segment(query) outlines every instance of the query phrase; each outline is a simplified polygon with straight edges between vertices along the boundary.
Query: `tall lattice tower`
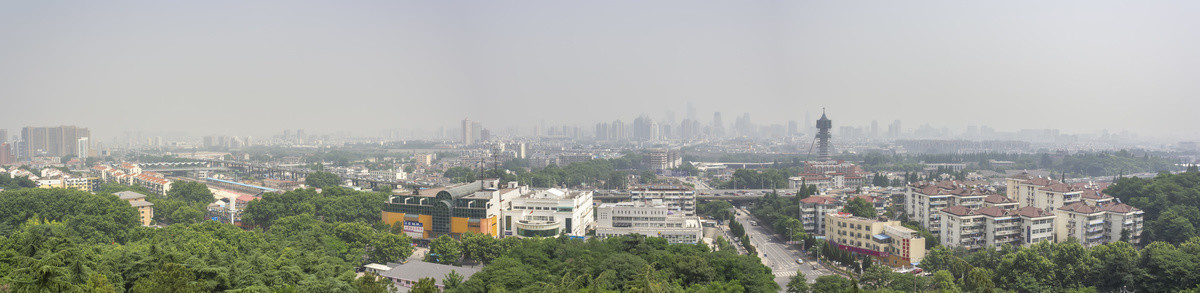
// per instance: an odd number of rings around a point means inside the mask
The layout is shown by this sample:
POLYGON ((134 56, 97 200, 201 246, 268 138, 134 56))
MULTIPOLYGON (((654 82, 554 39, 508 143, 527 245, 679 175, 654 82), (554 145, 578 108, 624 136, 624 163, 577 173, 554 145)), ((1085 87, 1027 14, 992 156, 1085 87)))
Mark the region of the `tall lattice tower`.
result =
POLYGON ((818 141, 818 159, 822 161, 831 161, 829 140, 831 137, 830 130, 832 127, 832 121, 827 118, 823 109, 821 117, 817 121, 818 132, 816 138, 818 141))

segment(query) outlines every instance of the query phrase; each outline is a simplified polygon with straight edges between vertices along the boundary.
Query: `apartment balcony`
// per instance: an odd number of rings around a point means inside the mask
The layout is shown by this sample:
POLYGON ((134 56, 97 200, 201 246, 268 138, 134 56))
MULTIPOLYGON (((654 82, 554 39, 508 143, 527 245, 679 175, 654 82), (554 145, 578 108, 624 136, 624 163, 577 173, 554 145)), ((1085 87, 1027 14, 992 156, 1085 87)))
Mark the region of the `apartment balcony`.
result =
POLYGON ((1006 228, 1010 228, 1019 226, 1021 224, 1018 222, 1012 222, 1014 223, 1010 223, 996 224, 994 227, 998 229, 1006 228))
POLYGON ((1013 236, 1008 236, 1004 237, 999 237, 994 239, 995 245, 992 245, 998 247, 1002 244, 1015 242, 1021 239, 1019 238, 1021 237, 1013 236))
POLYGON ((1087 222, 1088 227, 1089 226, 1097 225, 1101 225, 1105 222, 1104 221, 1103 219, 1099 219, 1095 220, 1092 220, 1087 222))

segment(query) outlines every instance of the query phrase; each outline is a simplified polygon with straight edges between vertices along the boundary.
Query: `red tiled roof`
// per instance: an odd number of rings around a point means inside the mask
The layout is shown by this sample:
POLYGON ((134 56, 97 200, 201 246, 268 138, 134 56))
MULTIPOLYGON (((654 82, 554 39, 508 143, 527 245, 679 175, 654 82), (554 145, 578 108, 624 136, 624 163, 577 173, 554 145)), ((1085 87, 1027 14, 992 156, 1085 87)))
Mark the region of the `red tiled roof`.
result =
POLYGON ((861 198, 865 201, 869 203, 875 203, 878 199, 878 198, 873 196, 867 195, 856 195, 855 198, 861 198))
POLYGON ((1038 177, 1040 178, 1031 178, 1028 183, 1030 184, 1042 186, 1048 186, 1053 184, 1057 182, 1053 180, 1048 178, 1044 178, 1038 177))
POLYGON ((1100 200, 1113 198, 1113 197, 1103 193, 1101 191, 1097 190, 1084 190, 1081 195, 1081 197, 1089 199, 1100 200))
POLYGON ((972 188, 961 188, 963 189, 958 189, 950 191, 951 194, 959 196, 983 196, 988 193, 972 188))
POLYGON ((1038 208, 1030 206, 1017 209, 1014 211, 1019 215, 1024 217, 1035 218, 1051 216, 1050 213, 1038 208))
POLYGON ((996 217, 1011 216, 1015 214, 1015 212, 1001 208, 992 206, 988 206, 990 207, 986 207, 974 210, 973 212, 977 214, 988 215, 986 216, 996 217))
POLYGON ((1052 184, 1039 188, 1039 190, 1057 192, 1061 193, 1066 192, 1078 191, 1070 185, 1054 182, 1052 184))
POLYGON ((236 198, 237 202, 241 203, 242 202, 247 202, 252 201, 258 199, 258 198, 251 195, 242 195, 236 198))
POLYGON ((927 185, 913 191, 925 195, 940 195, 944 194, 942 189, 936 186, 931 185, 927 185))
POLYGON ((1015 203, 1015 200, 1012 199, 1000 194, 992 194, 984 198, 985 202, 993 204, 998 204, 1015 203))
POLYGON ((1108 204, 1101 205, 1099 209, 1103 211, 1119 213, 1128 213, 1140 210, 1127 204, 1119 203, 1112 203, 1108 204))
POLYGON ((800 200, 801 203, 812 204, 832 204, 837 203, 837 200, 831 197, 815 196, 810 197, 806 198, 800 200))
POLYGON ((941 210, 941 211, 960 216, 964 216, 973 215, 973 211, 969 208, 965 206, 951 206, 941 210))
POLYGON ((1059 210, 1075 212, 1077 213, 1090 214, 1101 212, 1100 208, 1090 206, 1083 202, 1073 202, 1075 203, 1068 204, 1064 206, 1059 208, 1059 210))
POLYGON ((1029 173, 1027 172, 1022 172, 1020 173, 1019 173, 1010 177, 1010 178, 1022 180, 1030 180, 1031 178, 1029 173))

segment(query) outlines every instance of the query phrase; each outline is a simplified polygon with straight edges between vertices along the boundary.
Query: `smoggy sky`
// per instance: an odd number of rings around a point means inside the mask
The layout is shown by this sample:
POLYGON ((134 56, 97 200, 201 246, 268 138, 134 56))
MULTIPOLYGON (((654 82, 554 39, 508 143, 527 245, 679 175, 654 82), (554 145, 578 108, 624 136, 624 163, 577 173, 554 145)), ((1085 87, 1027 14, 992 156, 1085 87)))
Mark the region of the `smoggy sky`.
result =
POLYGON ((105 139, 127 130, 151 132, 182 131, 192 134, 267 135, 301 127, 314 134, 341 131, 372 135, 385 128, 418 129, 454 128, 463 117, 482 122, 486 128, 531 127, 542 120, 548 125, 575 124, 590 128, 598 121, 631 120, 641 113, 660 120, 673 111, 676 121, 686 118, 686 102, 693 102, 704 124, 719 110, 727 124, 746 111, 759 124, 785 123, 826 107, 837 126, 902 120, 907 130, 926 123, 960 132, 968 125, 989 125, 1002 132, 1028 128, 1057 128, 1069 133, 1127 130, 1146 135, 1200 139, 1200 1, 798 1, 687 1, 419 1, 7 1, 0 4, 0 127, 17 134, 26 125, 81 125, 105 139))

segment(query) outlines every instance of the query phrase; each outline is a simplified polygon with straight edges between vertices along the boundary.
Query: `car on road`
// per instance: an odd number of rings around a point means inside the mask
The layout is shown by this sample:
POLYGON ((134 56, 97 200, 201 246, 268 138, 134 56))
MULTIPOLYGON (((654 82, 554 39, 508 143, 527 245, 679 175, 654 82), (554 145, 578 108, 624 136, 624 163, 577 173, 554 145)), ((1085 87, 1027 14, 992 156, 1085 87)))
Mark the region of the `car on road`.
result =
POLYGON ((800 264, 804 264, 804 262, 802 258, 801 259, 797 259, 797 263, 800 264))

